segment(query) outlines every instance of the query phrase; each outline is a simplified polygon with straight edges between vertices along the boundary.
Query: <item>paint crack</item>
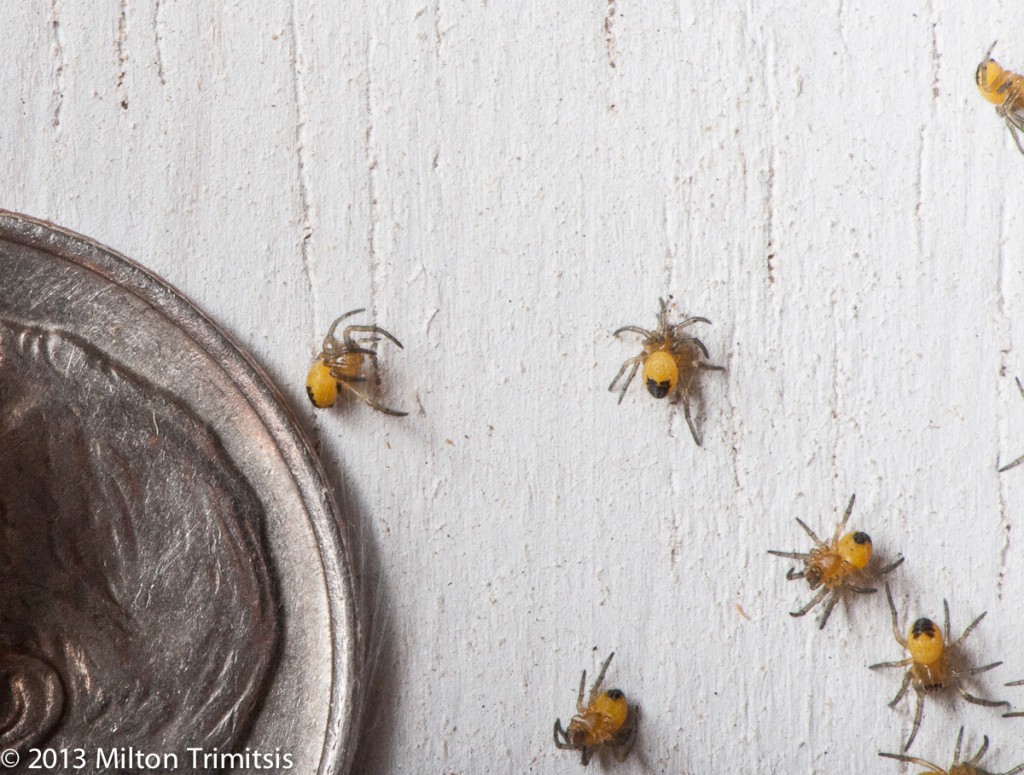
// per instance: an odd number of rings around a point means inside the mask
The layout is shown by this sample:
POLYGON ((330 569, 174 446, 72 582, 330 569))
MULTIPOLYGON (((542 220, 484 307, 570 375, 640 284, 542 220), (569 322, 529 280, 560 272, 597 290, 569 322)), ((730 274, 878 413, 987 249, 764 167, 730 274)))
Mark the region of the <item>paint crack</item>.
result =
POLYGON ((118 65, 118 71, 116 81, 116 90, 118 102, 122 109, 127 110, 128 106, 127 89, 125 82, 126 78, 128 57, 126 46, 128 31, 128 0, 120 0, 118 27, 115 42, 115 48, 118 65))
POLYGON ((309 244, 313 231, 313 206, 311 201, 310 186, 306 156, 307 134, 307 106, 308 102, 303 77, 303 53, 302 42, 298 29, 298 0, 293 0, 291 12, 291 60, 293 95, 295 108, 295 153, 301 214, 301 229, 300 252, 302 273, 313 313, 311 317, 313 327, 316 319, 315 312, 319 306, 317 294, 316 269, 309 244))
POLYGON ((50 0, 50 20, 52 35, 52 49, 54 58, 53 75, 53 97, 54 105, 51 123, 54 128, 59 127, 61 122, 61 114, 64 100, 65 82, 65 71, 67 64, 63 37, 57 4, 57 0, 50 0))

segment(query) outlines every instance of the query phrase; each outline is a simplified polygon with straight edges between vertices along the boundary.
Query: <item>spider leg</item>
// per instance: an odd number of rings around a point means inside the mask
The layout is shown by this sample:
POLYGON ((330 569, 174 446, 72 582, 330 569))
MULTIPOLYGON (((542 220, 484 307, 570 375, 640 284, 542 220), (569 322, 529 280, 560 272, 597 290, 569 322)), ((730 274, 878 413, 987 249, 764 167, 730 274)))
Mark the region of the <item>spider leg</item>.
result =
POLYGON ((554 736, 554 743, 557 748, 564 750, 573 748, 572 747, 568 740, 566 731, 561 727, 560 719, 556 719, 553 732, 554 736), (560 740, 560 735, 562 739, 560 740))
POLYGON ((794 617, 799 617, 803 616, 807 613, 814 607, 821 602, 830 591, 827 587, 823 587, 810 602, 796 612, 790 612, 790 615, 794 617))
POLYGON ((907 643, 899 631, 898 622, 898 618, 896 610, 888 583, 886 583, 885 587, 887 599, 890 608, 893 634, 898 643, 905 648, 907 647, 907 643))
POLYGON ((1006 122, 1011 134, 1020 152, 1024 155, 1024 147, 1021 142, 1018 132, 1018 128, 1015 123, 1007 113, 1006 122))
POLYGON ((604 662, 601 667, 600 671, 591 689, 589 700, 592 705, 598 695, 600 687, 603 683, 607 669, 611 661, 614 656, 615 652, 612 652, 604 662))
POLYGON ((674 336, 681 329, 698 322, 712 325, 712 321, 702 316, 691 316, 671 327, 671 331, 674 336))
POLYGON ((614 331, 611 335, 616 337, 625 332, 632 332, 643 336, 648 339, 654 339, 658 337, 656 333, 637 326, 624 326, 614 331))
POLYGON ((855 501, 855 494, 852 494, 844 514, 842 518, 837 525, 833 537, 833 542, 836 542, 841 536, 852 512, 855 501))
MULTIPOLYGON (((947 643, 951 642, 950 620, 948 602, 944 599, 943 603, 944 609, 944 630, 945 640, 947 643)), ((970 625, 965 632, 969 632, 985 614, 983 613, 981 617, 970 625)), ((964 639, 962 635, 960 640, 964 639)))
POLYGON ((946 775, 946 770, 942 769, 936 765, 922 759, 905 755, 879 752, 879 756, 884 757, 925 767, 931 772, 941 775, 946 775))
POLYGON ((903 748, 904 752, 908 751, 912 744, 918 732, 923 716, 924 698, 925 696, 923 691, 917 690, 917 705, 911 733, 903 748))
POLYGON ((826 546, 809 527, 803 521, 798 518, 795 519, 798 523, 811 538, 818 547, 826 546))
POLYGON ((643 361, 645 356, 641 355, 624 361, 618 373, 609 386, 609 392, 613 392, 620 379, 630 366, 632 366, 628 375, 622 385, 619 396, 618 403, 621 404, 626 391, 633 380, 640 365, 643 361))
POLYGON ((693 337, 683 337, 675 340, 671 348, 672 352, 677 353, 685 348, 683 346, 690 345, 696 345, 702 352, 705 358, 709 358, 710 356, 707 349, 700 339, 693 337))
POLYGON ((787 572, 786 577, 787 580, 796 580, 800 579, 805 578, 805 571, 798 571, 794 568, 790 568, 787 572))
POLYGON ((333 321, 324 340, 324 349, 327 349, 327 342, 335 342, 334 334, 337 327, 340 322, 345 319, 352 316, 366 311, 365 308, 360 308, 348 312, 340 316, 333 321))
MULTIPOLYGON (((958 646, 963 642, 986 615, 988 612, 984 612, 976 618, 963 632, 957 641, 952 645, 958 646)), ((948 641, 948 629, 947 631, 947 643, 948 641)), ((948 607, 947 609, 947 616, 948 614, 948 607)))
MULTIPOLYGON (((988 749, 989 745, 989 740, 987 736, 983 736, 983 741, 978 751, 972 759, 965 763, 972 766, 977 765, 988 749)), ((961 727, 960 735, 958 738, 958 747, 963 734, 963 727, 961 727)), ((959 749, 956 753, 959 754, 959 749)))
POLYGON ((384 406, 366 394, 346 382, 339 382, 339 384, 352 393, 362 401, 373 409, 385 414, 398 417, 407 416, 407 412, 391 409, 384 406))
POLYGON ((897 560, 890 564, 877 571, 876 571, 875 575, 880 576, 884 575, 890 572, 899 566, 904 562, 905 558, 900 556, 897 560))
POLYGON ((1004 663, 1002 661, 998 661, 983 666, 971 668, 966 670, 961 670, 953 671, 955 675, 964 676, 970 676, 986 672, 1004 663))
POLYGON ((683 396, 684 416, 686 420, 693 438, 698 447, 703 446, 694 424, 691 415, 689 395, 687 391, 683 396))
POLYGON ((347 344, 354 345, 350 332, 355 332, 379 334, 393 343, 400 348, 405 349, 400 341, 390 333, 383 329, 375 325, 361 325, 359 326, 350 326, 345 329, 344 334, 344 338, 347 344))
POLYGON ((1024 462, 1024 455, 1020 456, 1008 464, 997 469, 997 472, 1000 473, 1005 472, 1014 468, 1024 462))
MULTIPOLYGON (((912 673, 908 670, 905 675, 900 687, 894 699, 887 704, 891 708, 895 707, 900 701, 906 693, 910 685, 912 677, 912 673)), ((873 665, 872 668, 881 666, 883 665, 873 665)))
MULTIPOLYGON (((869 665, 869 669, 887 668, 894 667, 906 667, 912 664, 914 658, 908 657, 899 661, 882 662, 869 665)), ((894 703, 898 701, 894 699, 894 703)))
POLYGON ((962 686, 958 686, 959 693, 970 703, 987 707, 997 707, 1004 706, 1009 707, 1012 705, 1007 701, 998 701, 981 698, 971 694, 965 690, 962 686))
POLYGON ((876 588, 872 588, 862 587, 850 584, 846 584, 845 588, 859 594, 870 594, 878 592, 876 588))
POLYGON ((580 684, 578 692, 577 703, 577 708, 578 712, 582 712, 587 707, 583 705, 583 701, 586 679, 586 670, 582 671, 580 684))
POLYGON ((831 597, 829 598, 819 623, 819 629, 823 630, 840 596, 833 590, 831 597))
MULTIPOLYGON (((954 750, 954 759, 953 764, 956 765, 960 763, 960 756, 964 731, 964 727, 962 724, 959 730, 957 739, 954 750)), ((987 749, 987 736, 985 739, 985 746, 987 749)))
POLYGON ((1016 775, 1019 773, 1024 772, 1024 764, 1021 764, 1011 770, 1004 773, 992 774, 995 775, 1016 775))
POLYGON ((587 747, 584 747, 581 752, 581 762, 583 766, 587 766, 593 753, 595 749, 587 747))
POLYGON ((726 371, 726 367, 714 365, 701 362, 698 362, 697 365, 698 369, 709 371, 726 371))
POLYGON ((709 352, 705 345, 699 338, 694 337, 689 339, 689 341, 696 345, 700 349, 706 359, 710 357, 709 352))
POLYGON ((767 550, 767 553, 776 556, 792 559, 798 559, 802 560, 809 559, 811 555, 806 553, 792 552, 787 552, 776 550, 767 550))

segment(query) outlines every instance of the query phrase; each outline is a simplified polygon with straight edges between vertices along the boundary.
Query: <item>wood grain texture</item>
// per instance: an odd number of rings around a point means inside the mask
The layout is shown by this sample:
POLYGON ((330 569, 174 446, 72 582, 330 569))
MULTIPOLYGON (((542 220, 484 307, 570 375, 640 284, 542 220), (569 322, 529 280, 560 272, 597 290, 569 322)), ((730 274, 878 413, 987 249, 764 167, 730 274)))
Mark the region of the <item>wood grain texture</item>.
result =
MULTIPOLYGON (((189 295, 255 353, 316 438, 384 602, 381 671, 357 772, 574 772, 579 764, 551 744, 552 721, 570 716, 580 671, 617 652, 608 678, 643 706, 637 754, 615 773, 901 772, 876 753, 896 750, 910 727, 911 704, 888 710, 899 676, 867 671, 867 663, 899 657, 881 595, 837 609, 826 632, 786 615, 809 596, 765 550, 803 547, 795 516, 826 533, 854 491, 854 524, 870 532, 881 554, 908 558, 891 579, 904 616, 938 615, 947 596, 957 630, 988 609, 970 647, 977 658, 1007 660, 979 689, 1024 705, 1024 692, 1000 684, 1023 675, 1024 469, 997 476, 996 466, 1024 452, 1024 406, 1012 379, 1024 370, 1024 163, 993 109, 975 93, 973 70, 993 38, 1000 63, 1024 71, 1024 8, 1018 3, 889 3, 878 0, 728 4, 624 0, 343 3, 200 3, 193 0, 4 2, 6 57, 0 58, 0 205, 76 229, 137 259, 189 295), (608 336, 621 324, 653 325, 658 296, 715 322, 700 334, 726 373, 705 375, 699 419, 705 448, 694 447, 679 408, 653 401, 636 384, 619 407, 606 386, 637 345, 608 336), (361 305, 406 345, 383 351, 387 401, 412 415, 390 419, 356 405, 314 416, 303 395, 303 375, 333 317, 361 305)), ((930 700, 914 754, 947 764, 960 722, 974 745, 987 732, 995 771, 1024 760, 1024 720, 1003 720, 992 710, 930 700)))

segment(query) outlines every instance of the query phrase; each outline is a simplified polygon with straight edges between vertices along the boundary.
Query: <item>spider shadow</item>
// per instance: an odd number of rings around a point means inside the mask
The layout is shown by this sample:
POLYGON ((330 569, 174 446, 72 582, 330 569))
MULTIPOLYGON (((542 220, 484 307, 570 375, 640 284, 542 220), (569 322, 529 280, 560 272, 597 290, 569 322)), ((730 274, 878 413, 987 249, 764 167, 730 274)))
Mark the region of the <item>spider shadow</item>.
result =
POLYGON ((393 772, 395 763, 391 760, 392 742, 400 695, 398 657, 393 635, 391 594, 385 575, 379 547, 372 528, 372 513, 360 496, 357 487, 351 485, 340 461, 326 445, 319 450, 321 461, 333 491, 341 521, 341 528, 346 534, 352 557, 359 630, 363 634, 360 673, 356 679, 361 683, 356 722, 358 734, 350 772, 368 774, 393 772))
POLYGON ((357 704, 352 722, 357 731, 350 772, 368 775, 383 775, 394 771, 392 740, 400 693, 398 682, 398 658, 391 621, 391 594, 386 580, 379 547, 374 535, 371 510, 359 494, 358 486, 352 483, 341 458, 322 439, 323 431, 303 402, 302 412, 285 399, 288 411, 311 445, 320 462, 337 508, 339 530, 349 551, 353 580, 356 614, 356 625, 361 636, 360 651, 357 656, 357 704))
POLYGON ((685 429, 685 434, 702 449, 705 441, 706 411, 707 402, 704 397, 705 385, 704 380, 717 372, 709 371, 704 374, 698 373, 685 394, 682 388, 677 389, 668 400, 673 409, 678 415, 678 420, 685 429), (686 407, 689 402, 689 411, 693 426, 692 430, 686 416, 686 407))

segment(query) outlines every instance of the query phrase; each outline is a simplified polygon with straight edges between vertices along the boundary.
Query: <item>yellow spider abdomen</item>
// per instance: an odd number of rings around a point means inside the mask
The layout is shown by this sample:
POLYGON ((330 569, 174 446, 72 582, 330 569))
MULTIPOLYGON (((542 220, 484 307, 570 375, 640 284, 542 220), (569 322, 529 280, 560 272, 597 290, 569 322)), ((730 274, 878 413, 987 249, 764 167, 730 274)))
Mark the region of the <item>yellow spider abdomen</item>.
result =
POLYGON ((588 708, 588 715, 592 714, 590 727, 588 731, 587 745, 595 746, 605 743, 615 736, 627 721, 629 710, 627 701, 623 693, 617 689, 613 689, 598 696, 588 708))
POLYGON ((838 543, 837 550, 842 559, 858 570, 864 569, 871 559, 873 550, 871 539, 865 532, 850 532, 843 536, 838 543))
POLYGON ((306 380, 306 390, 311 403, 317 408, 327 408, 334 405, 338 396, 338 384, 336 379, 331 373, 331 369, 326 364, 322 358, 318 358, 311 367, 306 380))
POLYGON ((1005 101, 1005 95, 1001 89, 1009 74, 993 60, 987 59, 979 65, 976 74, 976 81, 979 91, 985 99, 994 104, 999 105, 1005 101))
POLYGON ((943 657, 944 649, 943 637, 938 627, 930 619, 920 618, 913 623, 908 638, 908 651, 916 663, 923 665, 931 665, 937 662, 943 657))
POLYGON ((664 350, 659 350, 649 354, 644 364, 643 373, 644 382, 650 394, 656 398, 662 398, 671 393, 675 388, 678 380, 679 372, 678 366, 672 354, 664 350))

